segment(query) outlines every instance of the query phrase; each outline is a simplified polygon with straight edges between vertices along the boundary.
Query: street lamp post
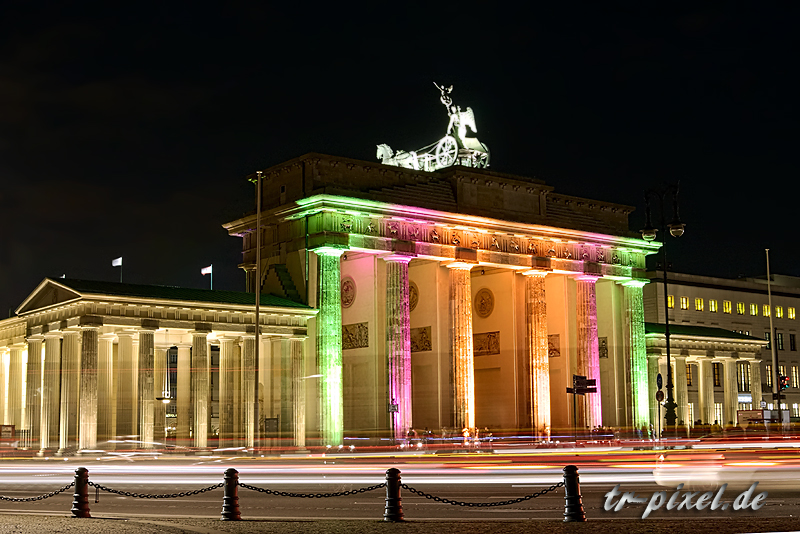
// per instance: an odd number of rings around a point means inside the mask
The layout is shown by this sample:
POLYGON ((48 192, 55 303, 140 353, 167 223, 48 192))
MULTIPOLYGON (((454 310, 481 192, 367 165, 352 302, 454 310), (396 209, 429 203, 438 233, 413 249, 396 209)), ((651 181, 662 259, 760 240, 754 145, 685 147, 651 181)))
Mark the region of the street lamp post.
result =
POLYGON ((666 351, 667 367, 667 382, 666 386, 667 392, 665 407, 665 419, 668 428, 674 431, 677 417, 676 409, 677 405, 674 400, 671 361, 669 314, 668 284, 667 273, 668 268, 666 250, 666 232, 667 226, 671 235, 676 238, 683 236, 685 225, 680 221, 678 205, 679 182, 672 185, 668 185, 660 189, 650 189, 645 191, 646 211, 646 226, 641 231, 643 239, 647 241, 653 241, 656 237, 656 229, 651 222, 651 209, 650 202, 651 198, 657 198, 660 211, 660 217, 661 229, 664 236, 662 247, 664 298, 666 351), (668 225, 666 222, 664 206, 664 198, 672 194, 673 208, 673 220, 668 225))

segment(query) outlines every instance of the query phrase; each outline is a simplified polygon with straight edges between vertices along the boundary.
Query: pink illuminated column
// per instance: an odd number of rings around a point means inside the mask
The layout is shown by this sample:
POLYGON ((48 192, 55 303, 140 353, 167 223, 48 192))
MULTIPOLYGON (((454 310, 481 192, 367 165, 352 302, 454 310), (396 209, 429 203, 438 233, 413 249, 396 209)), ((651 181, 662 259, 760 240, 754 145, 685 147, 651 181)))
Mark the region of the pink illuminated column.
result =
POLYGON ((408 256, 398 256, 394 255, 386 258, 387 291, 386 304, 386 332, 387 344, 386 348, 388 367, 389 402, 392 406, 390 413, 392 431, 396 440, 401 441, 412 426, 411 363, 410 330, 409 285, 408 264, 412 258, 408 256))
POLYGON ((577 355, 577 374, 591 379, 595 379, 597 392, 586 395, 586 411, 583 424, 591 429, 602 425, 601 388, 599 366, 599 352, 597 322, 596 291, 597 276, 581 276, 576 278, 577 286, 577 326, 578 330, 577 355))
POLYGON ((449 299, 451 324, 450 335, 453 375, 454 413, 454 425, 457 430, 464 428, 475 428, 474 369, 473 337, 472 324, 472 303, 470 270, 473 264, 455 262, 447 265, 450 270, 449 275, 450 284, 449 299))
POLYGON ((543 271, 529 271, 524 273, 526 281, 525 293, 526 297, 526 340, 529 353, 531 418, 531 425, 535 434, 549 440, 551 421, 550 398, 550 386, 547 329, 547 317, 545 295, 545 277, 547 273, 543 271))

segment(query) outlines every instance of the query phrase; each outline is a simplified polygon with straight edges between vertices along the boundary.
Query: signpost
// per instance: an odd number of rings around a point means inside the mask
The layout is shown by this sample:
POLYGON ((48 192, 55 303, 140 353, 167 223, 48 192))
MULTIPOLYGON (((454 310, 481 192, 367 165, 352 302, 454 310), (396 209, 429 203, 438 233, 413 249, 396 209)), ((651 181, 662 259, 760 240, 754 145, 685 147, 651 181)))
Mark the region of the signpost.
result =
POLYGON ((598 392, 597 391, 596 386, 596 379, 588 379, 585 376, 573 375, 573 387, 566 388, 567 393, 573 394, 573 424, 575 431, 576 441, 577 443, 577 418, 576 399, 577 395, 584 395, 598 392))

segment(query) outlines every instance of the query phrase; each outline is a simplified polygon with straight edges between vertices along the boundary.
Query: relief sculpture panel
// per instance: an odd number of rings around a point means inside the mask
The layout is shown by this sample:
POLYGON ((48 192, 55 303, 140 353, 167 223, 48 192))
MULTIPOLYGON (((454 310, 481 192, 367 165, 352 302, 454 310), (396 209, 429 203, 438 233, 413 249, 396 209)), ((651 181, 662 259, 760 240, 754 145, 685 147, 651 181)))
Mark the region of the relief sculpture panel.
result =
POLYGON ((432 350, 431 327, 427 325, 427 327, 412 328, 410 331, 411 345, 411 352, 423 352, 432 350))
POLYGON ((500 331, 495 332, 479 333, 473 334, 473 344, 474 356, 479 356, 500 354, 499 337, 500 331))
POLYGON ((367 322, 343 325, 342 326, 342 350, 361 348, 365 348, 369 346, 369 340, 368 323, 367 322))

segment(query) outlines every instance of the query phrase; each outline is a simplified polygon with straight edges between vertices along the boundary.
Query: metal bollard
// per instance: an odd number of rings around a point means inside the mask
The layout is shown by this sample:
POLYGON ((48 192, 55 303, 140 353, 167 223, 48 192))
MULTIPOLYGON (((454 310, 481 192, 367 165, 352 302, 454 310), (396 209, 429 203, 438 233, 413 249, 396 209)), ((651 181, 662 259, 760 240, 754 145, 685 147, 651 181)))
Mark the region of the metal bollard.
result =
POLYGON ((565 503, 564 522, 585 522, 586 520, 581 496, 578 469, 576 465, 569 465, 563 468, 564 476, 565 498, 565 503))
POLYGON ((400 522, 404 521, 400 492, 401 486, 401 480, 400 471, 395 468, 391 468, 386 471, 386 493, 385 504, 384 521, 400 522))
POLYGON ((241 517, 238 500, 238 472, 235 468, 230 468, 225 471, 224 482, 224 489, 223 504, 221 516, 221 520, 226 521, 232 521, 241 520, 241 517))
POLYGON ((91 518, 89 505, 88 488, 88 469, 81 467, 75 470, 74 485, 74 490, 72 506, 71 510, 73 517, 80 518, 91 518))

